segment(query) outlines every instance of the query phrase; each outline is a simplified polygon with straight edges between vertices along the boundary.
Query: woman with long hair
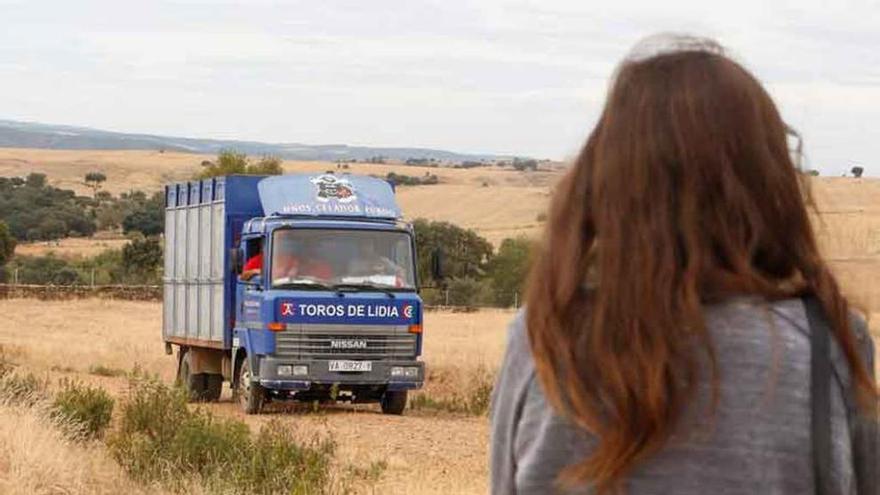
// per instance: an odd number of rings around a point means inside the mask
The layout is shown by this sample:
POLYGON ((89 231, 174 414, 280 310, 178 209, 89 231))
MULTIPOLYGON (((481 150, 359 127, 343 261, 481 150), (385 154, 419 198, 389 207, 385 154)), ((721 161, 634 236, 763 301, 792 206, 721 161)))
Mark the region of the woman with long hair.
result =
POLYGON ((818 249, 808 213, 809 192, 789 153, 786 125, 764 87, 714 41, 681 36, 659 36, 641 42, 618 68, 601 116, 574 163, 555 189, 545 233, 530 274, 525 309, 512 324, 507 351, 492 400, 492 493, 595 493, 710 494, 714 493, 847 494, 865 490, 878 459, 864 459, 867 429, 854 426, 877 406, 878 392, 873 375, 873 347, 862 319, 855 317, 818 249), (830 340, 831 380, 828 448, 814 454, 811 390, 811 331, 806 308, 811 300, 820 308, 830 340), (816 486, 816 469, 825 470, 822 487, 816 486))

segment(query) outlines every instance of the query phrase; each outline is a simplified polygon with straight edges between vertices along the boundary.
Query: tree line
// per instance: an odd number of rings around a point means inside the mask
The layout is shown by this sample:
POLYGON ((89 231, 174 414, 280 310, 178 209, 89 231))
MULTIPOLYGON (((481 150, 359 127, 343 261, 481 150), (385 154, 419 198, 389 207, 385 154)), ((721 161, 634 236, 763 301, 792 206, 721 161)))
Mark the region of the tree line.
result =
MULTIPOLYGON (((24 178, 0 178, 0 282, 16 274, 18 283, 71 285, 140 284, 161 284, 163 248, 160 236, 164 230, 164 196, 161 191, 150 194, 140 191, 131 191, 115 196, 101 189, 107 177, 99 172, 91 172, 82 179, 92 192, 91 197, 77 195, 72 191, 49 186, 44 174, 31 174, 24 178), (88 236, 99 230, 122 230, 132 240, 124 248, 106 251, 93 257, 67 260, 52 255, 39 257, 13 256, 15 245, 21 241, 49 240, 72 236, 88 236)), ((423 296, 428 304, 512 306, 517 302, 528 267, 531 242, 525 237, 504 240, 496 251, 489 242, 474 231, 450 223, 417 219, 414 223, 418 252, 418 274, 424 288, 423 296), (431 280, 431 254, 438 250, 443 252, 446 278, 442 280, 431 280)), ((245 154, 224 149, 214 161, 206 161, 195 178, 205 178, 217 175, 240 174, 274 175, 282 173, 280 160, 267 156, 254 163, 245 154)), ((386 177, 401 185, 416 182, 406 175, 386 177)), ((434 178, 429 175, 419 181, 433 183, 434 178)))

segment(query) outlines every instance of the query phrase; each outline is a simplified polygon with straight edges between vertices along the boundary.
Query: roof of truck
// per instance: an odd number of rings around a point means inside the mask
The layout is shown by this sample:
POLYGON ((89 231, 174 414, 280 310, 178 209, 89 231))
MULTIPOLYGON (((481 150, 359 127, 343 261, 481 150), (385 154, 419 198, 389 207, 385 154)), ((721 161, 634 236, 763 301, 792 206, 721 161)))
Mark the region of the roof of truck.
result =
POLYGON ((337 218, 352 217, 395 220, 403 216, 397 204, 392 186, 387 181, 372 177, 326 173, 324 174, 294 174, 267 177, 259 182, 258 187, 260 199, 265 216, 282 216, 331 217, 337 218))

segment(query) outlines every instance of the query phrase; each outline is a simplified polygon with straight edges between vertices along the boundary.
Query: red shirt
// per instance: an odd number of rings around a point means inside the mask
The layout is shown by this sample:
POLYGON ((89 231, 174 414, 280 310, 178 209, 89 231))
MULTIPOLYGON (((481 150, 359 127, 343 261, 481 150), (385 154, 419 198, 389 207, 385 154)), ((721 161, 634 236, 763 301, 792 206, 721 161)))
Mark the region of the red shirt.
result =
MULTIPOLYGON (((276 272, 287 272, 295 268, 300 268, 298 271, 300 275, 313 277, 321 279, 328 280, 333 277, 333 271, 331 266, 327 263, 321 260, 312 260, 301 264, 298 257, 281 255, 275 260, 276 272)), ((261 252, 249 259, 243 268, 243 271, 254 270, 261 270, 263 265, 263 257, 261 252)))
POLYGON ((263 261, 262 252, 249 259, 243 267, 243 271, 254 270, 262 270, 263 261))

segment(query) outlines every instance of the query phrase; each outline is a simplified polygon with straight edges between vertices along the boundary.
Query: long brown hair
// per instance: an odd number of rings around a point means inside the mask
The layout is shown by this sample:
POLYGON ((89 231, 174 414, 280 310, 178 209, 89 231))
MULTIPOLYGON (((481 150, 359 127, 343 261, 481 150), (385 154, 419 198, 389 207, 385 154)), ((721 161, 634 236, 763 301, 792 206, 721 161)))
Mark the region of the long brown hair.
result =
POLYGON ((599 493, 616 491, 625 475, 642 459, 658 450, 666 443, 686 402, 692 397, 702 362, 709 362, 716 400, 719 386, 713 349, 702 314, 702 305, 738 294, 758 295, 770 300, 814 294, 825 309, 836 337, 853 371, 860 399, 876 402, 877 391, 857 349, 857 341, 849 326, 848 304, 819 252, 805 203, 806 192, 788 151, 785 125, 768 93, 746 69, 723 54, 716 44, 706 44, 707 48, 686 48, 625 62, 619 68, 600 118, 570 170, 557 186, 550 208, 546 234, 530 276, 526 300, 528 332, 540 382, 552 406, 594 437, 598 443, 590 455, 564 472, 563 481, 592 483, 599 493))

